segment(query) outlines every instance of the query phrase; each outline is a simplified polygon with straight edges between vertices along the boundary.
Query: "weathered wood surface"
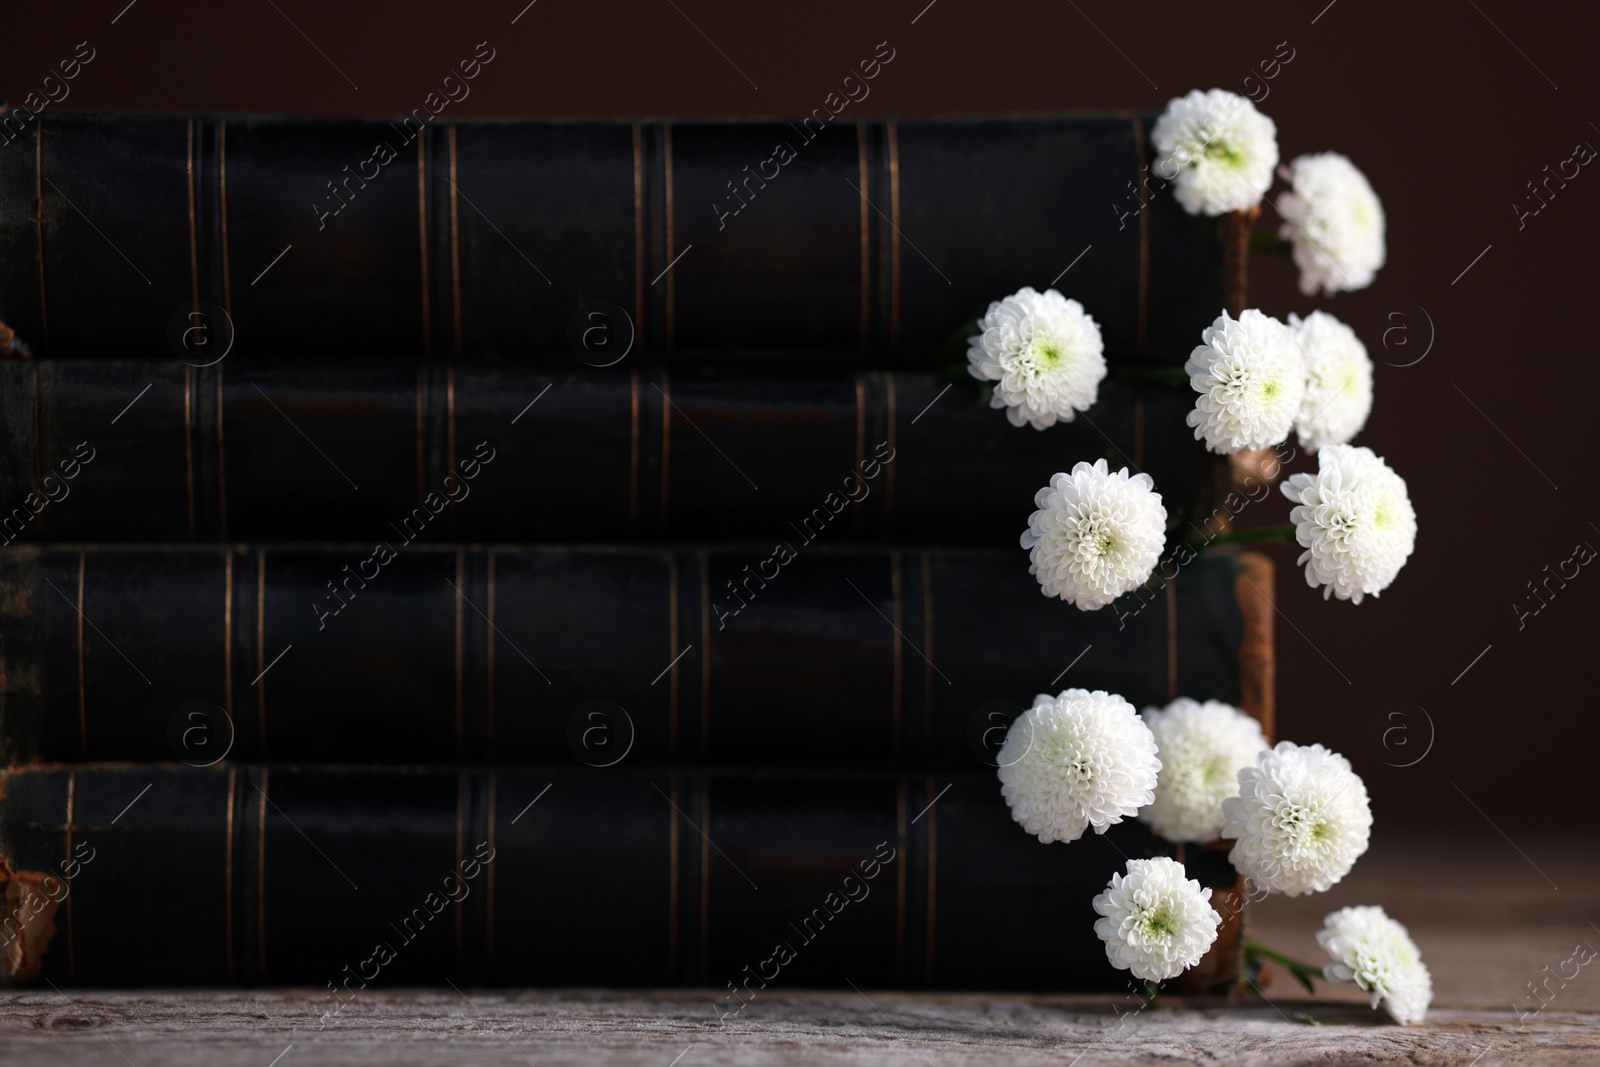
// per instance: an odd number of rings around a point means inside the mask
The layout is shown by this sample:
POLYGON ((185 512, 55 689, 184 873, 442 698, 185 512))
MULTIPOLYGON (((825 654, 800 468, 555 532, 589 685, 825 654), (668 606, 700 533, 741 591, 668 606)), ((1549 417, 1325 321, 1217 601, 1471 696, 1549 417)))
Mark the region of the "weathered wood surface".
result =
POLYGON ((1178 1062, 1257 1064, 1341 1064, 1359 1061, 1466 1064, 1593 1063, 1600 1059, 1600 1015, 1546 1009, 1520 1033, 1512 1012, 1436 1010, 1424 1027, 1397 1027, 1359 1005, 1307 1003, 1302 996, 1249 1005, 1168 1005, 1126 1017, 1131 999, 912 994, 869 991, 779 993, 720 1023, 707 992, 620 993, 454 990, 366 993, 339 1017, 321 1025, 322 1000, 307 992, 78 993, 69 1000, 48 990, 15 995, 0 1018, 0 1044, 7 1064, 172 1065, 252 1064, 297 1067, 326 1064, 598 1064, 694 1067, 699 1064, 932 1064, 938 1067, 996 1062, 1049 1065, 1178 1062), (1301 1021, 1308 1010, 1320 1025, 1301 1021))
POLYGON ((1478 1066, 1600 1063, 1600 959, 1583 966, 1569 981, 1556 977, 1578 943, 1600 948, 1600 854, 1594 842, 1521 840, 1515 848, 1486 827, 1484 836, 1454 841, 1381 841, 1343 883, 1318 897, 1266 901, 1252 907, 1252 935, 1292 953, 1318 960, 1313 934, 1325 912, 1348 903, 1380 903, 1409 924, 1435 974, 1436 1004, 1424 1026, 1394 1026, 1351 986, 1322 987, 1313 999, 1279 974, 1265 985, 1266 998, 1233 1003, 1168 999, 1143 1012, 1132 998, 767 989, 738 1015, 720 1019, 715 991, 367 989, 332 1019, 325 991, 105 991, 35 987, 0 996, 0 1063, 14 1065, 313 1067, 322 1064, 576 1065, 823 1064, 965 1065, 1000 1061, 1056 1067, 1162 1063, 1293 1064, 1400 1063, 1478 1066), (1541 982, 1543 1006, 1530 993, 1541 982))

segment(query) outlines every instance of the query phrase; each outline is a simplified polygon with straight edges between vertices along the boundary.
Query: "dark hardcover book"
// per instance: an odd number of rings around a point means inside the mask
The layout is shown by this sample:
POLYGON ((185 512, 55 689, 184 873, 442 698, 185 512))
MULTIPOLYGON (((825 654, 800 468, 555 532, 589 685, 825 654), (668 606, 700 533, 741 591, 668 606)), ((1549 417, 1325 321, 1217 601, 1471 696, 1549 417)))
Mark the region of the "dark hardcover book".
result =
POLYGON ((990 762, 1006 724, 1039 693, 1076 687, 1117 691, 1140 707, 1182 695, 1229 700, 1264 713, 1267 638, 1254 620, 1270 612, 1263 558, 1253 555, 1174 556, 1146 586, 1093 613, 1042 595, 1022 551, 829 548, 789 531, 769 543, 707 547, 458 547, 387 541, 343 546, 27 546, 0 550, 0 622, 4 622, 0 731, 11 759, 350 762, 600 763, 843 767, 962 768, 990 762))
MULTIPOLYGON (((707 1019, 731 1019, 788 989, 827 986, 1127 991, 1132 1008, 1143 985, 1108 964, 1090 901, 1127 859, 1173 852, 1133 821, 1070 844, 1043 845, 1013 823, 993 771, 913 776, 570 768, 540 769, 56 766, 5 771, 0 796, 0 977, 86 984, 304 983, 322 994, 305 1008, 309 1026, 360 1008, 368 989, 398 984, 707 985, 716 992, 707 1019)), ((1239 900, 1230 893, 1217 901, 1230 926, 1202 967, 1209 985, 1229 980, 1239 900)), ((1238 883, 1221 850, 1189 849, 1189 875, 1225 892, 1238 883)))
POLYGON ((544 368, 343 362, 327 365, 227 363, 198 370, 174 361, 0 361, 0 541, 393 538, 400 526, 426 523, 430 539, 529 541, 680 537, 783 538, 825 515, 828 539, 901 539, 940 544, 1012 544, 1026 527, 1036 492, 1076 461, 1100 458, 1152 474, 1175 532, 1203 526, 1226 465, 1197 442, 1183 420, 1194 399, 1191 389, 1110 377, 1089 412, 1043 431, 1013 426, 987 403, 993 386, 966 377, 793 365, 784 370, 727 365, 544 368))
POLYGON ((881 120, 822 110, 790 121, 448 121, 422 108, 391 120, 266 119, 11 111, 0 115, 0 316, 37 354, 99 357, 108 352, 209 363, 229 352, 323 358, 359 351, 459 360, 562 358, 570 351, 810 348, 918 360, 993 301, 1026 285, 1061 288, 1097 317, 1110 350, 1150 352, 1180 365, 1200 332, 1233 297, 1248 219, 1189 217, 1150 169, 1147 114, 881 120))

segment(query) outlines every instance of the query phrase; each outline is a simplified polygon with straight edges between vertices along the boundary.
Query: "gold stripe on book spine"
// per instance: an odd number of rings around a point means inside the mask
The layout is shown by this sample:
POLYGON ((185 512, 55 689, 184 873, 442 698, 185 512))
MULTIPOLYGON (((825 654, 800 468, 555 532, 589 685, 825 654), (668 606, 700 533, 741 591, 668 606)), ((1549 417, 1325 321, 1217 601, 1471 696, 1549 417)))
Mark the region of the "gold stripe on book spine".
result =
POLYGON ((257 933, 258 980, 266 980, 265 928, 264 924, 265 912, 265 829, 270 769, 262 769, 261 784, 257 788, 261 801, 258 806, 257 845, 257 933))
POLYGON ((231 281, 229 265, 228 222, 226 168, 226 141, 227 121, 222 119, 219 123, 219 205, 221 245, 221 263, 224 305, 224 311, 231 317, 232 312, 231 297, 231 281))
POLYGON ((192 540, 196 534, 196 509, 194 479, 193 434, 193 414, 194 402, 193 391, 194 367, 186 363, 184 369, 184 396, 183 400, 185 452, 186 458, 186 491, 188 536, 192 540))
MULTIPOLYGON (((465 826, 465 800, 469 781, 467 772, 458 772, 457 793, 456 828, 454 873, 458 880, 463 882, 465 826)), ((453 909, 455 916, 455 964, 457 973, 464 973, 464 908, 458 906, 453 909)))
POLYGON ((932 722, 933 718, 933 668, 934 642, 932 580, 932 569, 931 554, 924 552, 922 556, 922 583, 924 636, 923 727, 923 749, 925 757, 931 756, 932 722))
POLYGON ((703 840, 699 847, 700 861, 699 961, 698 966, 700 981, 705 981, 708 975, 709 928, 709 839, 710 825, 708 777, 702 772, 698 777, 701 803, 700 812, 703 840))
POLYGON ((429 270, 427 204, 426 195, 426 163, 425 146, 427 142, 427 130, 423 129, 417 139, 417 176, 421 298, 421 315, 424 355, 432 355, 431 300, 429 270))
POLYGON ((494 753, 495 725, 495 689, 496 673, 495 669, 496 623, 496 551, 492 548, 487 551, 487 606, 485 638, 486 642, 485 755, 492 760, 494 753))
POLYGON ((904 982, 907 886, 907 869, 909 861, 907 854, 907 841, 908 835, 906 793, 907 784, 905 778, 898 778, 895 784, 897 831, 897 857, 896 954, 895 979, 897 984, 904 982))
POLYGON ((645 263, 642 150, 642 128, 640 123, 634 122, 632 128, 635 260, 635 288, 636 292, 633 331, 636 338, 643 329, 644 315, 645 287, 644 283, 645 263))
POLYGON ((890 551, 890 570, 894 635, 892 649, 892 716, 891 747, 892 759, 898 762, 901 750, 903 680, 902 676, 903 660, 902 615, 900 567, 901 558, 899 551, 890 551))
POLYGON ((217 431, 217 458, 219 537, 226 540, 228 528, 228 514, 225 470, 226 472, 224 438, 224 414, 223 405, 224 395, 223 380, 224 370, 220 364, 215 367, 215 388, 217 431))
POLYGON ((891 121, 886 124, 889 160, 890 193, 891 209, 890 214, 892 233, 888 238, 891 244, 891 295, 890 350, 897 350, 900 324, 901 286, 900 225, 901 205, 897 123, 891 121))
POLYGON ((675 773, 669 776, 671 808, 669 815, 669 884, 668 935, 668 981, 675 981, 678 976, 679 904, 679 780, 675 773))
POLYGON ((48 305, 45 280, 44 220, 42 162, 43 120, 36 117, 35 122, 35 192, 36 210, 34 214, 35 225, 41 323, 44 351, 49 351, 49 336, 48 305))
POLYGON ((455 553, 455 584, 456 594, 454 598, 455 635, 454 642, 454 726, 456 755, 459 759, 463 755, 464 741, 463 731, 464 727, 464 621, 463 602, 465 595, 463 587, 465 580, 465 552, 458 549, 455 553))
MULTIPOLYGON (((456 473, 457 444, 456 439, 456 398, 454 374, 454 364, 446 367, 447 453, 445 471, 446 477, 456 473)), ((452 507, 449 511, 450 517, 450 529, 453 535, 456 525, 457 509, 452 507)))
POLYGON ((661 385, 657 388, 662 397, 661 466, 660 491, 660 517, 663 528, 665 527, 668 514, 670 473, 670 436, 671 422, 670 375, 664 369, 661 373, 661 385))
POLYGON ((676 552, 666 554, 668 574, 668 630, 669 642, 668 655, 671 662, 668 669, 669 679, 669 758, 676 758, 678 751, 679 696, 678 641, 679 581, 676 552))
POLYGON ((257 663, 258 673, 256 681, 252 683, 258 690, 258 718, 261 755, 264 760, 267 754, 266 703, 266 687, 264 677, 266 667, 264 634, 265 612, 265 550, 257 551, 256 629, 257 663))
POLYGON ((224 888, 225 910, 225 946, 226 968, 230 982, 235 980, 234 931, 234 849, 236 789, 237 785, 237 769, 230 766, 228 770, 228 794, 225 811, 225 881, 224 888))
POLYGON ((663 124, 665 229, 666 245, 664 253, 668 261, 666 276, 666 348, 669 352, 674 348, 675 336, 675 279, 670 266, 674 252, 675 227, 674 222, 674 197, 672 135, 672 127, 669 121, 663 124))
POLYGON ((448 131, 449 177, 451 188, 450 202, 451 280, 453 316, 454 355, 458 358, 462 355, 462 317, 460 279, 457 168, 457 131, 455 126, 449 126, 448 131))
POLYGON ((224 596, 223 629, 224 693, 225 709, 230 725, 233 721, 234 702, 233 697, 233 633, 234 577, 234 551, 226 548, 224 558, 224 596))
MULTIPOLYGON (((494 865, 491 861, 487 866, 487 879, 485 959, 485 975, 492 979, 494 975, 495 915, 495 892, 496 882, 494 865)), ((497 787, 497 772, 491 769, 488 773, 487 836, 490 860, 495 856, 497 787)))
MULTIPOLYGON (((191 307, 195 312, 199 311, 198 256, 196 225, 195 153, 195 122, 191 118, 186 125, 186 175, 189 242, 189 261, 191 276, 191 307)), ((192 528, 189 536, 194 537, 192 528)))
POLYGON ((640 385, 639 374, 636 370, 630 373, 630 456, 629 479, 629 520, 630 530, 636 530, 639 516, 640 421, 640 385))
POLYGON ((83 608, 85 583, 86 553, 80 550, 78 559, 77 580, 77 597, 76 650, 78 685, 80 740, 83 758, 87 758, 88 753, 86 715, 86 683, 84 657, 84 644, 83 623, 85 618, 83 608))
POLYGON ((858 139, 858 175, 861 195, 859 204, 860 262, 861 287, 860 292, 860 348, 864 351, 868 348, 870 299, 869 220, 869 181, 867 127, 865 121, 859 119, 856 124, 858 139))
POLYGON ((933 985, 935 972, 937 882, 937 820, 936 797, 933 779, 926 779, 926 795, 933 799, 925 812, 928 820, 927 837, 928 871, 927 882, 927 909, 925 959, 925 984, 933 985))
POLYGON ((885 373, 887 405, 887 443, 889 447, 891 460, 885 464, 885 478, 882 522, 885 532, 890 528, 894 495, 895 469, 891 459, 895 454, 897 431, 897 383, 893 372, 885 373))
MULTIPOLYGON (((76 770, 68 771, 68 779, 65 817, 65 851, 67 863, 71 862, 73 847, 73 829, 75 813, 75 794, 76 770)), ((69 979, 75 976, 75 951, 72 895, 69 890, 65 900, 69 979)))
POLYGON ((700 626, 701 636, 700 735, 702 759, 708 755, 710 726, 709 686, 710 682, 710 627, 708 554, 703 551, 697 553, 700 582, 700 626))

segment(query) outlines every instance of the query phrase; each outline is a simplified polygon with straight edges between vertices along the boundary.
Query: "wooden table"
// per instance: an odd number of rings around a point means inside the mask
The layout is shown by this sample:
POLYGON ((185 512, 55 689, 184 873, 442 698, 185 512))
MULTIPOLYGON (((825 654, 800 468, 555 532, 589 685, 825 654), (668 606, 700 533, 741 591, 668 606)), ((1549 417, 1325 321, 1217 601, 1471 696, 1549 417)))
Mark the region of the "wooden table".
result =
POLYGON ((1278 972, 1257 997, 1237 1003, 1167 999, 1142 1012, 1130 997, 768 989, 740 1015, 721 1022, 707 990, 366 990, 337 1017, 322 1021, 326 1000, 314 990, 101 991, 39 987, 9 992, 0 1003, 0 1058, 7 1067, 66 1063, 132 1067, 160 1064, 301 1067, 319 1064, 602 1064, 692 1067, 698 1064, 974 1064, 998 1061, 1066 1067, 1116 1063, 1342 1064, 1356 1062, 1531 1065, 1600 1062, 1600 958, 1565 983, 1555 976, 1578 943, 1600 948, 1600 842, 1521 838, 1515 846, 1486 827, 1485 834, 1462 840, 1380 839, 1350 877, 1327 894, 1302 899, 1269 899, 1252 908, 1252 935, 1294 955, 1320 960, 1312 935, 1326 912, 1348 903, 1381 903, 1409 925, 1434 972, 1437 999, 1425 1025, 1401 1028, 1369 1009, 1355 987, 1322 987, 1313 999, 1278 972), (1548 979, 1543 1008, 1528 986, 1548 979))

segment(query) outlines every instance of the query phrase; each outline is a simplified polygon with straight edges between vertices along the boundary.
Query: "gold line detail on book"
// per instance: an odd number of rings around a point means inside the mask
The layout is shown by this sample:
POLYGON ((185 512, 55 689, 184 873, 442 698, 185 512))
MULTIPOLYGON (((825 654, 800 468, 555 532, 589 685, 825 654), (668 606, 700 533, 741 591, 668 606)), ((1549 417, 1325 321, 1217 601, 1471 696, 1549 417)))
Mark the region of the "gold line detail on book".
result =
POLYGON ((192 540, 196 535, 196 509, 194 479, 193 433, 193 381, 195 368, 191 364, 185 363, 184 372, 184 396, 183 401, 186 468, 186 491, 188 536, 192 540))
POLYGON ((486 642, 486 713, 484 753, 487 759, 493 760, 495 732, 495 689, 496 675, 495 671, 496 597, 496 549, 490 548, 487 552, 487 605, 485 638, 486 642))
POLYGON ((670 431, 671 425, 670 374, 664 369, 661 373, 661 384, 659 390, 662 396, 661 469, 660 516, 663 528, 665 528, 668 514, 668 492, 670 476, 670 431))
POLYGON ((83 608, 85 585, 86 552, 80 551, 78 555, 77 596, 76 650, 78 681, 80 738, 83 758, 88 756, 86 714, 86 687, 83 628, 84 616, 83 608))
POLYGON ((700 584, 701 677, 700 694, 700 746, 702 759, 708 756, 710 721, 709 691, 710 673, 710 628, 708 554, 701 550, 697 554, 700 584))
POLYGON ((35 224, 42 338, 44 352, 49 353, 49 331, 48 306, 45 277, 44 210, 42 195, 42 148, 44 119, 36 118, 35 123, 35 197, 36 209, 34 219, 35 224))
POLYGON ((677 774, 670 774, 669 779, 672 811, 668 814, 669 824, 669 918, 668 941, 668 981, 676 981, 678 976, 679 902, 679 835, 678 820, 679 782, 677 774))
POLYGON ((224 592, 223 631, 224 688, 225 712, 232 730, 234 706, 233 693, 233 614, 234 592, 234 551, 227 549, 224 556, 224 592))
POLYGON ((890 217, 892 234, 887 237, 891 244, 891 286, 890 350, 895 352, 898 348, 901 308, 900 232, 901 202, 897 124, 891 121, 886 123, 886 129, 888 146, 891 205, 890 217))
MULTIPOLYGON (((663 258, 673 256, 675 230, 674 221, 674 196, 672 134, 671 122, 663 122, 665 231, 666 243, 663 258)), ((675 336, 675 278, 669 262, 666 274, 666 348, 669 352, 674 348, 675 336)))
POLYGON ((629 479, 629 525, 631 531, 636 531, 639 517, 639 500, 640 440, 640 389, 639 372, 636 370, 630 373, 630 456, 629 479))
POLYGON ((258 806, 257 849, 257 933, 258 980, 266 980, 265 931, 264 921, 265 913, 265 830, 270 770, 264 768, 261 773, 261 783, 257 790, 260 795, 258 806))
POLYGON ((227 120, 219 120, 219 205, 221 248, 221 265, 225 313, 231 318, 232 313, 229 259, 227 196, 226 167, 226 142, 227 120))
POLYGON ((645 263, 643 197, 642 126, 638 121, 631 124, 633 173, 635 258, 635 309, 634 336, 639 337, 644 328, 645 287, 644 283, 645 263))
MULTIPOLYGON (((928 844, 927 918, 925 952, 925 984, 932 986, 934 980, 935 968, 937 883, 937 814, 934 803, 930 803, 926 813, 928 818, 927 840, 928 844)), ((934 796, 934 783, 931 778, 926 780, 927 795, 934 796)))
POLYGON ((666 556, 668 571, 668 610, 669 656, 677 656, 669 665, 669 758, 676 759, 678 751, 679 725, 679 679, 678 662, 681 657, 676 652, 678 637, 679 581, 676 553, 669 552, 666 556))
POLYGON ((225 884, 224 888, 225 910, 225 948, 226 968, 230 982, 235 981, 234 930, 234 847, 237 768, 230 766, 228 770, 228 795, 225 812, 225 884))
MULTIPOLYGON (((487 866, 487 880, 485 958, 485 975, 491 979, 494 975, 495 888, 496 884, 494 865, 490 862, 487 866)), ((487 836, 491 857, 495 856, 495 829, 497 794, 497 772, 492 769, 488 771, 487 836)))
POLYGON ((897 881, 895 973, 896 985, 904 982, 907 885, 907 872, 909 864, 907 849, 908 828, 906 818, 906 797, 907 779, 897 778, 895 782, 895 792, 897 823, 897 881))
POLYGON ((864 352, 868 346, 869 334, 870 286, 869 233, 869 193, 868 140, 867 124, 863 119, 856 122, 858 141, 858 173, 861 196, 859 207, 861 289, 860 294, 860 347, 864 352))
POLYGON ((449 180, 451 185, 450 202, 451 277, 453 310, 454 354, 459 359, 462 353, 462 319, 459 254, 457 147, 457 129, 453 125, 448 128, 449 180))
POLYGON ((423 129, 417 139, 417 174, 421 296, 421 312, 424 354, 430 357, 432 352, 431 301, 428 254, 428 227, 426 193, 426 160, 425 147, 428 137, 428 129, 423 129))
POLYGON ((219 364, 215 369, 215 399, 217 426, 217 458, 219 537, 226 541, 228 528, 228 520, 224 426, 224 406, 223 367, 219 364))
MULTIPOLYGON (((71 770, 68 775, 65 829, 65 849, 67 861, 71 862, 73 846, 73 826, 75 814, 75 796, 76 770, 71 770)), ((74 913, 72 895, 69 891, 65 901, 66 905, 66 917, 69 978, 75 978, 75 960, 74 913)))
POLYGON ((902 613, 900 566, 901 558, 899 550, 889 552, 894 637, 892 648, 892 706, 891 759, 897 764, 901 753, 903 680, 902 613))
POLYGON ((463 754, 464 678, 463 649, 464 637, 464 623, 463 602, 466 594, 461 590, 464 584, 465 554, 464 550, 456 550, 455 555, 455 570, 456 576, 454 606, 455 625, 454 682, 455 703, 454 708, 456 754, 459 759, 463 754))
MULTIPOLYGON (((887 372, 885 376, 887 399, 887 440, 892 458, 895 454, 897 429, 897 383, 893 372, 887 372)), ((894 496, 895 466, 891 462, 885 465, 886 476, 882 517, 882 527, 886 532, 890 527, 894 496)))

